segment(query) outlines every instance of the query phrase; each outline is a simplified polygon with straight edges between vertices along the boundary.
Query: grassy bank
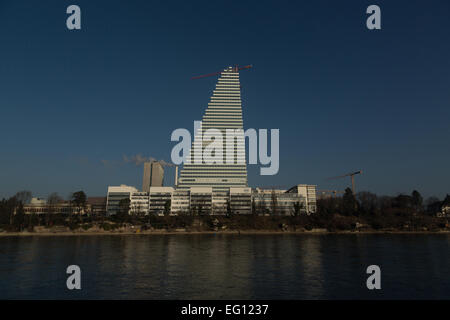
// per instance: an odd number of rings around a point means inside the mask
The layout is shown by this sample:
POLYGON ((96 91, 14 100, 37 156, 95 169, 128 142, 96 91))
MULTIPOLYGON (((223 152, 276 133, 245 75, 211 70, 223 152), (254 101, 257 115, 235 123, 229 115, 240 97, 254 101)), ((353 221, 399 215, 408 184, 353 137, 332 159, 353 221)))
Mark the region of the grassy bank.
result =
POLYGON ((378 232, 446 232, 450 231, 449 219, 423 215, 399 216, 391 215, 345 216, 335 214, 331 215, 315 214, 316 215, 283 216, 232 215, 228 216, 193 216, 189 215, 173 216, 157 216, 127 217, 125 221, 120 221, 116 218, 94 217, 60 217, 49 223, 40 220, 34 225, 18 230, 12 226, 6 225, 0 226, 0 235, 30 235, 83 234, 89 235, 100 234, 132 234, 203 233, 318 233, 334 232, 338 233, 361 232, 369 233, 378 232))

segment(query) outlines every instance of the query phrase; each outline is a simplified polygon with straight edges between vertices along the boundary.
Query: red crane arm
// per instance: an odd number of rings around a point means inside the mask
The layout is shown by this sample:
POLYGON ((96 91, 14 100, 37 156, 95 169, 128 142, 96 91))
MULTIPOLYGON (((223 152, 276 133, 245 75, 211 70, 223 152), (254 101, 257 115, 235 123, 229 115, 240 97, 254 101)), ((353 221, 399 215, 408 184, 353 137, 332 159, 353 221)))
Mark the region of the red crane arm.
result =
POLYGON ((325 180, 332 180, 341 178, 349 176, 352 176, 358 174, 362 174, 362 171, 360 170, 355 172, 354 172, 339 176, 328 178, 325 180))
MULTIPOLYGON (((197 79, 212 76, 217 75, 222 73, 224 71, 218 71, 220 72, 216 72, 203 75, 196 76, 191 78, 192 79, 197 79)), ((240 70, 252 68, 252 65, 248 65, 240 67, 236 65, 234 68, 236 72, 240 70)))
POLYGON ((192 80, 194 79, 198 79, 200 78, 212 76, 220 74, 222 72, 216 72, 212 73, 203 75, 196 76, 191 78, 192 80))

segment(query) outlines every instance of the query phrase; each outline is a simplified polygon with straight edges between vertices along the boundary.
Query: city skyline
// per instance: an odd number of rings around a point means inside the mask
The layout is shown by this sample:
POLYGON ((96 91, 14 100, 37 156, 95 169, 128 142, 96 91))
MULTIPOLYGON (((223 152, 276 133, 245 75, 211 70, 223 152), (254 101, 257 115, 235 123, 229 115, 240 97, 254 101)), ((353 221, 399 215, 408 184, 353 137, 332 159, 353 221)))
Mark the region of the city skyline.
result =
MULTIPOLYGON (((62 1, 60 7, 46 4, 5 1, 0 4, 0 34, 4 45, 0 53, 2 63, 0 104, 4 119, 0 131, 4 144, 0 156, 0 198, 8 198, 20 190, 31 190, 35 196, 45 197, 55 191, 65 197, 72 191, 83 190, 90 195, 105 195, 106 186, 124 184, 140 187, 143 168, 124 158, 139 155, 170 161, 170 133, 176 128, 189 128, 205 109, 216 79, 210 78, 192 81, 191 76, 220 70, 229 65, 252 63, 255 68, 241 75, 245 128, 280 128, 280 170, 276 176, 259 176, 258 166, 248 165, 248 186, 293 185, 297 183, 315 184, 320 189, 344 189, 350 185, 349 178, 328 182, 326 178, 362 169, 364 173, 356 178, 356 190, 391 195, 419 190, 425 197, 435 195, 442 199, 448 191, 450 151, 446 148, 450 130, 448 125, 450 92, 449 61, 450 44, 444 40, 450 29, 445 20, 450 4, 438 1, 425 11, 416 3, 379 1, 383 14, 383 28, 376 34, 365 29, 367 3, 354 5, 319 1, 313 4, 267 3, 256 5, 238 2, 222 3, 195 2, 191 4, 158 4, 78 1, 83 13, 83 29, 72 33, 65 28, 65 8, 70 3, 62 1), (332 28, 319 28, 325 20, 332 28), (33 29, 26 22, 35 20, 33 29)), ((166 185, 172 185, 173 168, 166 168, 166 185)))

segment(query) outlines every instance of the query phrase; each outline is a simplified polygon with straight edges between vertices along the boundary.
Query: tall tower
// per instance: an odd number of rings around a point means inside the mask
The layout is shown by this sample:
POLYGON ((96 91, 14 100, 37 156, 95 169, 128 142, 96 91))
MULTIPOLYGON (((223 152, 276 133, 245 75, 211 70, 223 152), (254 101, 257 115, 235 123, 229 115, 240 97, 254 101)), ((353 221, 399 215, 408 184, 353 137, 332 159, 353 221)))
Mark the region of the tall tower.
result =
POLYGON ((237 67, 228 67, 221 73, 207 108, 203 116, 200 128, 194 134, 194 138, 190 154, 188 155, 189 163, 186 162, 180 172, 178 183, 178 188, 201 187, 212 187, 214 191, 225 191, 232 187, 247 187, 247 171, 245 157, 245 146, 239 76, 239 71, 237 67), (212 141, 207 131, 211 129, 215 129, 221 132, 223 138, 222 142, 223 158, 222 163, 210 163, 205 155, 204 150, 212 141), (233 129, 236 134, 232 140, 227 140, 228 129, 233 129), (203 157, 196 161, 198 150, 202 151, 203 157), (230 161, 230 150, 234 161, 230 161))
POLYGON ((158 162, 145 162, 144 165, 143 183, 142 187, 142 191, 145 192, 149 192, 151 185, 152 187, 156 186, 159 187, 163 186, 164 169, 162 165, 158 162))

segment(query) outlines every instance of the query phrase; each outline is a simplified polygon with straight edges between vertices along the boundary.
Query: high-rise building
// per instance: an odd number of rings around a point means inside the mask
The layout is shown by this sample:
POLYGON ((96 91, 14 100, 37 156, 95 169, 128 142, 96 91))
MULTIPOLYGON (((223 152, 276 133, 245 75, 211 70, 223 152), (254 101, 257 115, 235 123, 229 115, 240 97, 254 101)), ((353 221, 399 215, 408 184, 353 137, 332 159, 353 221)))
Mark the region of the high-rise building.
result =
POLYGON ((151 186, 152 187, 162 187, 163 185, 164 169, 162 165, 158 162, 145 162, 144 165, 143 183, 142 187, 142 191, 145 192, 149 192, 151 186))
POLYGON ((180 176, 178 182, 178 188, 185 189, 193 187, 212 187, 214 193, 221 197, 221 192, 224 192, 223 197, 225 201, 226 193, 232 187, 247 187, 247 171, 245 159, 245 145, 243 127, 242 110, 240 90, 239 73, 238 68, 228 67, 221 73, 210 101, 203 117, 200 128, 194 134, 194 139, 188 159, 180 171, 180 176), (222 133, 222 156, 218 156, 223 159, 222 163, 207 161, 212 159, 204 156, 204 147, 212 142, 209 129, 216 129, 222 133), (235 134, 232 140, 229 139, 227 144, 227 129, 233 129, 235 134), (198 150, 201 150, 201 159, 197 158, 198 150))
POLYGON ((236 214, 274 214, 278 215, 309 214, 316 212, 316 185, 297 185, 287 190, 266 190, 258 188, 253 190, 248 187, 241 98, 240 94, 239 67, 229 67, 221 72, 213 94, 200 124, 195 131, 191 149, 178 176, 178 167, 175 168, 175 187, 162 187, 164 170, 161 164, 157 162, 144 163, 143 192, 138 192, 135 188, 124 186, 108 188, 107 206, 109 215, 116 213, 121 209, 119 204, 122 199, 130 199, 130 213, 139 214, 161 215, 169 213, 173 215, 184 214, 202 215, 207 214, 215 215, 236 214), (217 140, 219 135, 223 140, 217 140))

